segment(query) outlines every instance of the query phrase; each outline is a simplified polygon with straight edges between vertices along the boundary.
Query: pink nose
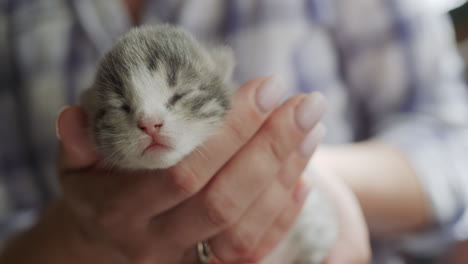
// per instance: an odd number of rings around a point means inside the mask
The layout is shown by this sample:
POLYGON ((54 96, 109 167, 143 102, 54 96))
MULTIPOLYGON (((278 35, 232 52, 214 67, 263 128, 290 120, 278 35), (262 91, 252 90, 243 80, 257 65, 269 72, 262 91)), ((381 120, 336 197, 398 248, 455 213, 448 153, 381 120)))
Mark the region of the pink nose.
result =
POLYGON ((138 122, 138 128, 147 134, 151 136, 152 136, 158 133, 163 125, 164 125, 162 120, 155 119, 149 118, 145 118, 147 119, 143 119, 138 122))

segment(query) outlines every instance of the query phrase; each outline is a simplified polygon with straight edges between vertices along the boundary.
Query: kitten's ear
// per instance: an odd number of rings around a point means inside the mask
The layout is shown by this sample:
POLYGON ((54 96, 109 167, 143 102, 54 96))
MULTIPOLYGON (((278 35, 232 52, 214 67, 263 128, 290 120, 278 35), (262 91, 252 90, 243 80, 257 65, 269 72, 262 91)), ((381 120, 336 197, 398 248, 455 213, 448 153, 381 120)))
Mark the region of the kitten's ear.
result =
POLYGON ((215 63, 215 70, 220 73, 222 77, 224 82, 231 82, 233 73, 234 72, 235 62, 233 50, 227 46, 217 46, 216 47, 212 47, 209 51, 213 60, 215 63))

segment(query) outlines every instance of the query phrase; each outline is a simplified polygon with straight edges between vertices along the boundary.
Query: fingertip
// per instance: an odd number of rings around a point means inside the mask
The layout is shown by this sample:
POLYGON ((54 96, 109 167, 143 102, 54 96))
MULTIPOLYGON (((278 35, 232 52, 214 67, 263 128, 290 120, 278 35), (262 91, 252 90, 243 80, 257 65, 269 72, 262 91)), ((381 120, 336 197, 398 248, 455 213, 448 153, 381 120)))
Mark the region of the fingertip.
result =
POLYGON ((309 195, 312 189, 312 186, 310 182, 303 179, 300 179, 295 188, 293 193, 294 199, 298 204, 303 204, 309 195))
POLYGON ((56 131, 57 137, 60 141, 64 141, 67 143, 71 140, 75 139, 78 134, 82 135, 87 123, 86 119, 86 115, 81 107, 76 105, 66 106, 62 108, 58 115, 56 122, 56 131))
POLYGON ((61 151, 62 165, 68 168, 80 168, 89 166, 96 161, 97 156, 87 130, 87 116, 83 108, 77 105, 63 107, 57 118, 56 125, 56 133, 61 145, 61 151))

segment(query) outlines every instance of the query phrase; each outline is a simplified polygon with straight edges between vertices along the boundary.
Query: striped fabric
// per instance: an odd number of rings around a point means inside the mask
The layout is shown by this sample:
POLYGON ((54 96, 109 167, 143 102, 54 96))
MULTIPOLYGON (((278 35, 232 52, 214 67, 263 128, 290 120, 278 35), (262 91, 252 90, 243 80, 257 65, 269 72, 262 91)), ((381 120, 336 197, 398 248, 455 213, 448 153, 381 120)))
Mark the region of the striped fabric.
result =
MULTIPOLYGON (((142 23, 172 23, 182 25, 202 41, 224 43, 233 47, 238 63, 234 78, 241 83, 255 76, 275 74, 281 75, 292 89, 291 93, 321 91, 328 97, 329 105, 325 121, 328 128, 327 143, 337 144, 377 138, 399 147, 407 155, 424 186, 437 225, 431 230, 404 239, 405 243, 397 243, 421 254, 427 254, 449 242, 468 238, 468 103, 467 90, 463 80, 463 66, 455 48, 451 26, 447 17, 435 13, 421 0, 178 0, 149 0, 142 23)), ((56 145, 54 122, 57 113, 63 105, 76 103, 79 92, 90 84, 97 61, 116 39, 133 26, 122 1, 94 0, 0 0, 0 237, 4 239, 34 222, 36 214, 49 200, 60 192, 56 184, 54 166, 56 145)))

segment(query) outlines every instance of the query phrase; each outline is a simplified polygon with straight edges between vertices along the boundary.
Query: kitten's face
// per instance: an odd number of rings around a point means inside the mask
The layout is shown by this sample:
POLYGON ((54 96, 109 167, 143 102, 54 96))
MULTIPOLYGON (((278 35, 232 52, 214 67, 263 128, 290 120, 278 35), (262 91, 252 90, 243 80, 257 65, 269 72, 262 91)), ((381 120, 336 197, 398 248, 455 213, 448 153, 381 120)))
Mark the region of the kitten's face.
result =
POLYGON ((230 105, 230 85, 224 83, 224 78, 202 61, 203 57, 191 54, 187 57, 166 51, 167 54, 151 58, 150 51, 140 54, 136 57, 132 51, 115 49, 104 58, 94 86, 83 96, 84 100, 93 101, 92 106, 87 107, 90 117, 91 129, 99 152, 105 154, 107 162, 122 168, 137 169, 147 169, 166 168, 172 166, 202 143, 219 128, 230 105), (196 57, 196 63, 188 57, 196 57))

